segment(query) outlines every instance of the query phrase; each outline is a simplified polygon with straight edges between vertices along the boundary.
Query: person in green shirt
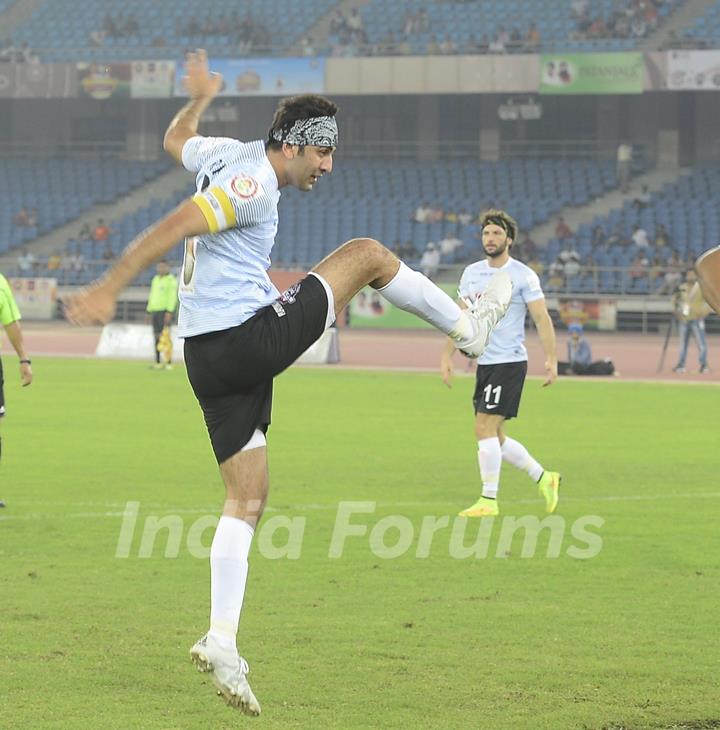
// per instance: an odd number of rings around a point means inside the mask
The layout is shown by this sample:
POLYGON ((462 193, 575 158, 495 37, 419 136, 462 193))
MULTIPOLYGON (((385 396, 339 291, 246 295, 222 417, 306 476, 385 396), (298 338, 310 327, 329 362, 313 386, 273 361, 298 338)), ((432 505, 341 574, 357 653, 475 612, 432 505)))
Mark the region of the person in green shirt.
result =
MULTIPOLYGON (((24 387, 31 384, 33 377, 31 364, 24 347, 22 332, 19 323, 21 316, 8 281, 0 273, 0 321, 6 332, 9 339, 19 358, 21 382, 24 387)), ((0 423, 5 414, 2 361, 0 358, 0 423)), ((2 441, 0 437, 0 459, 2 454, 2 441)), ((0 499, 0 507, 4 507, 5 503, 0 499)))
POLYGON ((151 318, 153 330, 155 347, 155 368, 171 367, 171 363, 161 363, 160 354, 158 344, 164 328, 169 327, 178 303, 178 283, 176 277, 171 273, 167 262, 163 260, 157 263, 156 275, 152 278, 150 294, 146 310, 151 318))

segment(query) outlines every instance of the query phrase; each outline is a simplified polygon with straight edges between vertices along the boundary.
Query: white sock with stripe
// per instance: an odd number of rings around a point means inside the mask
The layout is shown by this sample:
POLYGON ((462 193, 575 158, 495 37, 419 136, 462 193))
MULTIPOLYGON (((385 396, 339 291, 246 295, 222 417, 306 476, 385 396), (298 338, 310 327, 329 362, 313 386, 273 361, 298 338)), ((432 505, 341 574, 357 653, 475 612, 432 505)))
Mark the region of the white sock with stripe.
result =
POLYGON ((506 436, 502 446, 502 458, 510 464, 524 471, 536 482, 539 480, 543 473, 543 467, 532 457, 524 446, 519 442, 506 436))
POLYGON ((478 443, 478 460, 482 485, 482 496, 485 497, 495 499, 498 491, 499 479, 502 460, 502 452, 498 436, 479 440, 478 443))
POLYGON ((236 648, 236 639, 248 571, 248 555, 254 533, 253 528, 244 520, 223 515, 220 519, 212 542, 210 558, 211 570, 211 606, 209 634, 222 646, 228 648, 236 648))
POLYGON ((458 304, 447 294, 421 273, 411 269, 401 261, 400 267, 396 275, 387 285, 377 290, 385 298, 394 305, 419 317, 445 333, 457 338, 466 338, 472 335, 472 326, 458 304))

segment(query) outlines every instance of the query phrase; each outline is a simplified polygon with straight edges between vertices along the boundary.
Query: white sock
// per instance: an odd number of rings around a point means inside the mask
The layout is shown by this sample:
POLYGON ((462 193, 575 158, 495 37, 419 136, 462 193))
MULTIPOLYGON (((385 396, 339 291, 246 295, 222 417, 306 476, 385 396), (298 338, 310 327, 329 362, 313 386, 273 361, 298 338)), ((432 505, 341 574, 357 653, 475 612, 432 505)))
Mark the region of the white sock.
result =
POLYGON ((506 436, 502 448, 502 458, 512 465, 526 472, 536 483, 540 478, 544 470, 542 466, 533 458, 522 444, 515 440, 506 436))
POLYGON ((482 496, 495 499, 497 495, 502 457, 502 452, 498 436, 479 440, 478 443, 478 460, 482 485, 482 496))
POLYGON ((243 601, 248 569, 248 555, 254 533, 253 528, 243 520, 223 515, 220 519, 212 542, 210 558, 211 568, 211 592, 210 635, 223 646, 227 648, 235 648, 240 615, 243 601))
POLYGON ((387 285, 377 290, 392 304, 419 317, 445 333, 457 338, 466 338, 472 336, 472 327, 467 317, 453 299, 422 274, 409 268, 406 264, 400 261, 400 267, 394 278, 387 285))

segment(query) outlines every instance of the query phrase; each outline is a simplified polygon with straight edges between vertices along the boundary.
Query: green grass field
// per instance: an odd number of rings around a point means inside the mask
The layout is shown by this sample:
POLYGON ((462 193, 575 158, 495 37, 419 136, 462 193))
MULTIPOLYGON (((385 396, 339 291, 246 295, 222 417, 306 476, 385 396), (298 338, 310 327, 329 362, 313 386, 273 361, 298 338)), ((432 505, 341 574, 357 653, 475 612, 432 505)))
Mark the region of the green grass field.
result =
MULTIPOLYGON (((251 664, 250 681, 263 707, 262 718, 247 718, 226 707, 188 661, 188 649, 207 627, 209 566, 197 547, 210 544, 212 529, 201 531, 222 502, 221 484, 200 414, 182 369, 157 373, 143 364, 37 359, 33 387, 21 391, 8 357, 0 494, 9 505, 0 515, 0 728, 162 728, 484 728, 499 729, 720 728, 718 604, 719 594, 717 387, 562 381, 548 390, 528 381, 520 419, 507 430, 544 463, 565 475, 557 521, 540 531, 534 555, 522 528, 509 541, 500 534, 509 517, 545 517, 529 477, 506 466, 501 483, 501 515, 486 535, 487 557, 459 558, 451 530, 464 528, 464 545, 475 544, 480 522, 455 522, 455 512, 475 499, 479 490, 467 377, 448 392, 436 376, 296 369, 278 379, 270 441, 271 493, 265 528, 284 518, 305 518, 299 557, 273 559, 269 530, 260 529, 254 547, 238 646, 251 664), (340 558, 329 558, 338 509, 342 502, 377 502, 372 511, 350 518, 368 533, 347 538, 340 558), (142 547, 146 519, 173 516, 182 541, 165 557, 168 529, 142 547), (116 557, 126 503, 139 501, 139 514, 124 558, 116 557), (588 549, 579 521, 590 516, 597 555, 585 560, 571 555, 588 549), (429 543, 420 526, 447 515, 429 543), (399 539, 408 547, 398 558, 385 557, 399 539)), ((280 553, 289 533, 277 529, 273 544, 280 553)))

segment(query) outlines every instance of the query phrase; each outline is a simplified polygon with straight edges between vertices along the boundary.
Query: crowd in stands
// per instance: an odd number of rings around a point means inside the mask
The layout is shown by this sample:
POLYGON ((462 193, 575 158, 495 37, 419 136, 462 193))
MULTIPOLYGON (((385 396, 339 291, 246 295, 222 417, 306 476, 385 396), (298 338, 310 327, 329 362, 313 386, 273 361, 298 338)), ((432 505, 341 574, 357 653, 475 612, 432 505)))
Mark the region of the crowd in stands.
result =
POLYGON ((630 38, 643 38, 657 28, 659 17, 659 10, 664 6, 670 5, 675 0, 626 0, 615 8, 611 16, 607 18, 594 13, 593 4, 588 0, 571 0, 571 11, 576 24, 576 29, 571 37, 577 39, 630 38))
POLYGON ((0 63, 39 63, 40 59, 26 41, 22 42, 17 48, 11 41, 0 41, 0 63))

